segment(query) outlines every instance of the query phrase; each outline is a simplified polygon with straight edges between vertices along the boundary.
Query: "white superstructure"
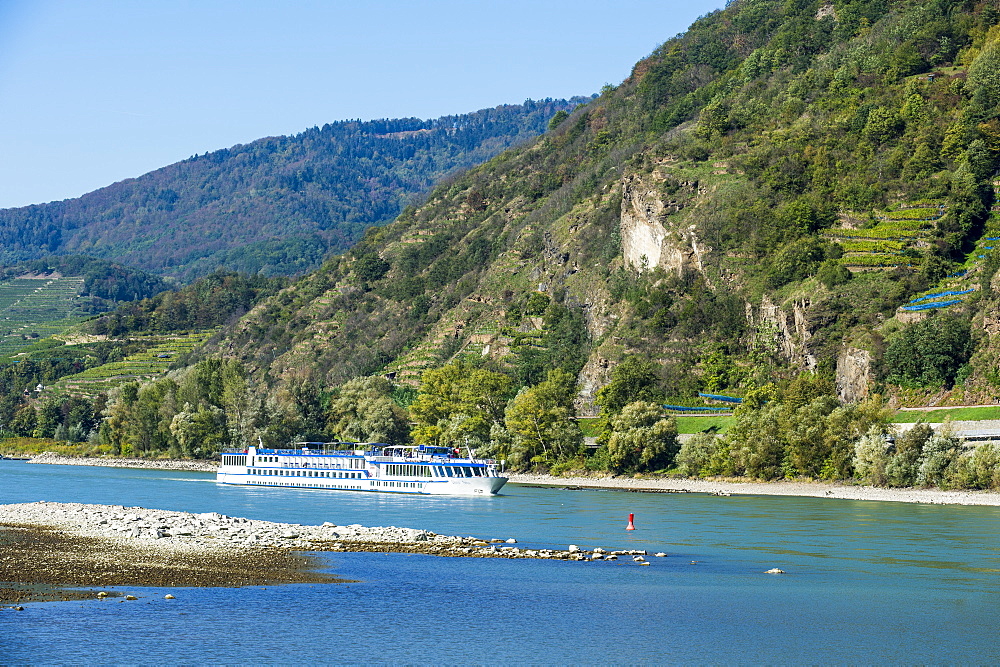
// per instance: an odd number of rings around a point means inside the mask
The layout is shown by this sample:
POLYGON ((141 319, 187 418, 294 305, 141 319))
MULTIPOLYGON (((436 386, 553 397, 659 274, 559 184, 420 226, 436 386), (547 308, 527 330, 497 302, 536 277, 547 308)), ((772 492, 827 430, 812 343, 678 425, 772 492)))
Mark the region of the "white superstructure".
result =
POLYGON ((241 452, 224 452, 217 476, 218 483, 260 486, 446 495, 495 495, 507 481, 495 461, 460 456, 457 450, 435 446, 393 446, 375 443, 296 443, 291 449, 272 449, 253 447, 241 452))

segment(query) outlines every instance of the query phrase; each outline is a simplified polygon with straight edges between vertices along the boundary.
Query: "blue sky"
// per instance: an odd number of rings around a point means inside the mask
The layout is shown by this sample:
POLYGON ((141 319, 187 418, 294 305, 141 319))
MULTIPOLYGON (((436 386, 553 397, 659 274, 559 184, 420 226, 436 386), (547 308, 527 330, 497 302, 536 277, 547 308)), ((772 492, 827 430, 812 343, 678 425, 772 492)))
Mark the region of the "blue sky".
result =
POLYGON ((347 118, 432 117, 532 99, 590 94, 626 78, 632 65, 665 40, 685 30, 695 18, 723 6, 723 1, 627 0, 366 1, 146 0, 0 0, 0 208, 73 197, 122 179, 136 176, 195 154, 347 118))

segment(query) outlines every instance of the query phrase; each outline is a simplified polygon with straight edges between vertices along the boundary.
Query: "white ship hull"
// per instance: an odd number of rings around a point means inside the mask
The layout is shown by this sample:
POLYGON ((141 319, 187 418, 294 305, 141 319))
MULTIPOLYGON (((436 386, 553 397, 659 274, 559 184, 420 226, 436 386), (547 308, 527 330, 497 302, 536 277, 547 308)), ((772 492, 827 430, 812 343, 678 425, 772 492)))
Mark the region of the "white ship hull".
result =
POLYGON ((508 480, 499 473, 496 462, 441 454, 450 451, 445 448, 387 447, 377 450, 349 450, 319 451, 310 448, 275 450, 252 447, 245 452, 227 452, 222 455, 222 463, 217 474, 217 483, 258 487, 304 488, 309 489, 438 495, 476 496, 495 495, 508 480))

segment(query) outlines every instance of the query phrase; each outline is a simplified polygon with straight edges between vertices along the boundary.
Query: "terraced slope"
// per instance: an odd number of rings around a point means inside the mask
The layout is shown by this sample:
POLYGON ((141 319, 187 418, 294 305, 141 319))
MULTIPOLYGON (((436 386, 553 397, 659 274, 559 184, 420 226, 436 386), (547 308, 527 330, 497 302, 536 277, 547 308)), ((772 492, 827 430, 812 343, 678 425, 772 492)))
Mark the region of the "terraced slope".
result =
POLYGON ((54 275, 42 277, 24 277, 0 282, 0 356, 8 356, 33 343, 36 339, 51 336, 85 319, 79 308, 78 298, 84 286, 84 279, 80 277, 62 277, 54 275))
POLYGON ((110 363, 88 369, 80 373, 61 378, 54 386, 55 391, 78 396, 94 396, 126 382, 152 380, 165 374, 171 365, 177 358, 189 353, 204 342, 213 334, 213 330, 166 336, 145 336, 144 341, 149 347, 141 352, 127 356, 124 360, 110 363))

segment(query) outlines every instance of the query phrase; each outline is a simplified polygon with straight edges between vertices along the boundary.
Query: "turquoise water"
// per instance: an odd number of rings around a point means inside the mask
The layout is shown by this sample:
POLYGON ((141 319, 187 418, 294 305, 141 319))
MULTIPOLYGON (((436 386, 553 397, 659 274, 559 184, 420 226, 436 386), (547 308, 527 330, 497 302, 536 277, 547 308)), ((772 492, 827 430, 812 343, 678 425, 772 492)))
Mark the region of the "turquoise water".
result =
POLYGON ((518 539, 519 546, 639 548, 671 554, 643 568, 628 561, 587 563, 444 558, 399 554, 322 554, 329 571, 359 583, 232 589, 173 589, 176 600, 162 600, 166 590, 129 588, 141 600, 30 604, 23 613, 0 608, 0 663, 162 662, 173 663, 656 663, 999 662, 996 634, 1000 626, 1000 509, 800 498, 555 490, 509 485, 501 497, 469 499, 217 486, 209 474, 35 465, 4 461, 0 463, 0 503, 42 500, 115 504, 224 514, 287 522, 410 526, 442 533, 518 539), (630 511, 636 514, 636 532, 623 531, 630 511), (786 575, 762 575, 770 567, 785 569, 786 575))

